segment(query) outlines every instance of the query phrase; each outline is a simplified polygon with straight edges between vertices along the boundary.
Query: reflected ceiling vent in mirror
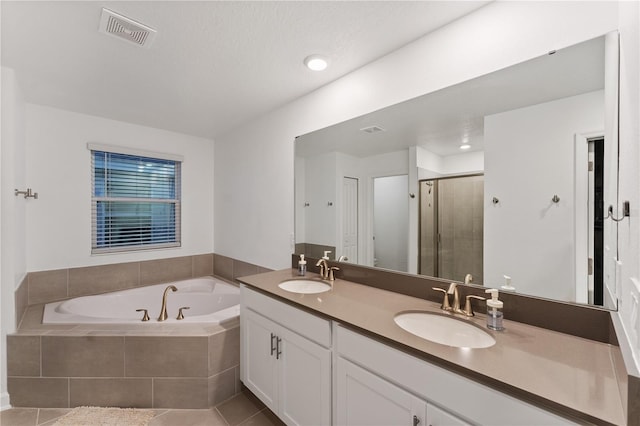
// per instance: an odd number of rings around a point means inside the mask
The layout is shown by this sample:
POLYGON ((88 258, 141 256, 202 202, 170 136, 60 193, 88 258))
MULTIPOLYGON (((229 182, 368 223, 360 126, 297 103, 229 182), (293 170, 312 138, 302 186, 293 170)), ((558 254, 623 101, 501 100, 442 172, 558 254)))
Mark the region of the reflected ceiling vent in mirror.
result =
POLYGON ((104 33, 143 47, 148 47, 152 44, 157 32, 156 30, 110 10, 103 8, 100 22, 99 31, 104 33))
POLYGON ((374 126, 376 125, 368 127, 367 127, 360 129, 361 131, 372 134, 385 131, 385 129, 379 126, 374 126))

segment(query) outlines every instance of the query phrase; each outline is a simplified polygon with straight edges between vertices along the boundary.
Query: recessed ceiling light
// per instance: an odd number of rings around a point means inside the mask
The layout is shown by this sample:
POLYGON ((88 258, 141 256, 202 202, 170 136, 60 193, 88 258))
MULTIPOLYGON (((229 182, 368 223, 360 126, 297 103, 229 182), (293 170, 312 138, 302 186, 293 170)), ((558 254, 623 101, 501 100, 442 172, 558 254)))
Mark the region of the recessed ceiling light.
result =
POLYGON ((462 150, 467 150, 471 148, 471 145, 467 143, 465 143, 459 146, 461 147, 458 147, 462 150))
POLYGON ((326 58, 320 55, 310 55, 304 59, 304 64, 310 69, 314 71, 321 71, 327 68, 328 62, 326 58))

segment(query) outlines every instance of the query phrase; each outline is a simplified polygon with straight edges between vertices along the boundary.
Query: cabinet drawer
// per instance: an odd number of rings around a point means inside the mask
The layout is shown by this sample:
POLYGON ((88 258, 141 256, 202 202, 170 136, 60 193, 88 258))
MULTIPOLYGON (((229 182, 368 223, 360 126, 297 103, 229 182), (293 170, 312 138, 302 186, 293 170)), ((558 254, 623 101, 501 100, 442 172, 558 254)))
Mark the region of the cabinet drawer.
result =
POLYGON ((241 286, 241 302, 242 308, 248 308, 267 317, 286 328, 299 334, 312 341, 313 341, 326 348, 331 347, 331 325, 330 321, 323 319, 255 291, 243 284, 241 286))

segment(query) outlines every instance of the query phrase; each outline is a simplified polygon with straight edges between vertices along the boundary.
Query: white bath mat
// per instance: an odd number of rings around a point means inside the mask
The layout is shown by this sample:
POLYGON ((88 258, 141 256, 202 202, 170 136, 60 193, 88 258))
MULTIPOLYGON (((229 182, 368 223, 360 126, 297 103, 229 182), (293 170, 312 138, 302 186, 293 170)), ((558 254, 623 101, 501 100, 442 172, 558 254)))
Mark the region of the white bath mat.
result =
POLYGON ((126 408, 77 407, 70 412, 57 420, 53 426, 147 426, 149 422, 154 416, 154 411, 150 410, 126 408))

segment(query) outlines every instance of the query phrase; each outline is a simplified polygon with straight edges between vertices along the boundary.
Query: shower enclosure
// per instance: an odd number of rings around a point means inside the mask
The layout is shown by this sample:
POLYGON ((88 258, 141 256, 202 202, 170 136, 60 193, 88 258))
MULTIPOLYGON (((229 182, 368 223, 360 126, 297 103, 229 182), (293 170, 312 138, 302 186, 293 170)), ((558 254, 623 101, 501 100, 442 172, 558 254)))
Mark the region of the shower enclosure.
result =
POLYGON ((483 273, 483 219, 484 175, 471 175, 467 176, 423 180, 419 182, 420 194, 420 251, 419 274, 461 281, 465 278, 466 274, 472 274, 474 283, 481 284, 483 273))

